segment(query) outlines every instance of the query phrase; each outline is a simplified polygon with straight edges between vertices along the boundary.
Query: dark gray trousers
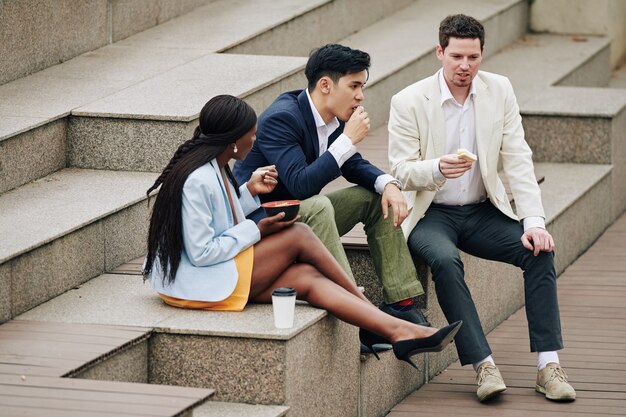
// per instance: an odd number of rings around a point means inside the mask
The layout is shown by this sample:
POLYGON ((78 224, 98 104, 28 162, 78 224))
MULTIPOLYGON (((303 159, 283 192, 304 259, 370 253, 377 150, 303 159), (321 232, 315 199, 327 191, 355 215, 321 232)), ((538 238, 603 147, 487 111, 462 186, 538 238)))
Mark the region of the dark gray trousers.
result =
POLYGON ((563 348, 558 303, 553 253, 542 252, 537 256, 523 246, 520 239, 523 232, 523 226, 503 214, 488 201, 481 203, 462 206, 447 206, 432 204, 409 236, 408 243, 411 252, 425 261, 431 269, 439 304, 449 323, 463 319, 463 326, 454 339, 462 365, 478 362, 492 353, 482 329, 473 299, 465 282, 463 264, 460 258, 459 249, 476 257, 508 263, 521 268, 524 272, 525 300, 531 351, 555 351, 563 348))

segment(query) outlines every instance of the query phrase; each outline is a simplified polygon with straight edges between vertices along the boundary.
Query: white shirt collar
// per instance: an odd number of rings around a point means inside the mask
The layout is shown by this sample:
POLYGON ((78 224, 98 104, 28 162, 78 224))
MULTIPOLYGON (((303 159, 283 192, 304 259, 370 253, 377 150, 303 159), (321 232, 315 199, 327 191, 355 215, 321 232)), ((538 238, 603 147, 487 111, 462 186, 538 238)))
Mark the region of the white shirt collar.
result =
MULTIPOLYGON (((443 72, 443 68, 438 71, 438 77, 441 95, 440 105, 442 105, 449 100, 453 100, 456 104, 456 101, 453 96, 447 84, 444 79, 443 72)), ((468 97, 472 98, 477 95, 475 85, 473 81, 470 85, 470 88, 468 97)))
POLYGON ((324 121, 314 104, 307 88, 305 90, 313 115, 315 123, 317 128, 326 128, 326 132, 332 132, 339 127, 339 121, 335 116, 327 125, 324 121))

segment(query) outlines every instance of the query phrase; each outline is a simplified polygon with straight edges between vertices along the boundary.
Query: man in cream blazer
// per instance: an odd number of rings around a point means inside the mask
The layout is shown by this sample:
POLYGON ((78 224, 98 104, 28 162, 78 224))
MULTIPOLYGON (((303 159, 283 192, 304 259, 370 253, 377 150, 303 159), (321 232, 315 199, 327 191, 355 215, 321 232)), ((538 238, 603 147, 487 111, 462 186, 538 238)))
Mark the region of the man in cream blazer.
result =
POLYGON ((546 230, 540 192, 535 178, 531 151, 525 140, 519 110, 511 84, 506 77, 479 70, 484 44, 484 28, 478 21, 466 15, 452 15, 441 21, 436 51, 443 68, 434 75, 407 87, 392 98, 389 125, 389 156, 392 175, 404 184, 404 193, 411 211, 402 225, 411 252, 424 260, 430 266, 440 306, 449 322, 463 319, 464 325, 455 338, 461 364, 472 364, 477 372, 478 398, 483 401, 500 393, 506 388, 482 329, 475 305, 465 281, 459 250, 479 257, 513 264, 524 270, 525 297, 531 347, 537 354, 538 374, 535 389, 553 400, 574 400, 575 393, 559 363, 557 352, 563 346, 557 296, 552 237, 546 230), (499 161, 508 179, 515 200, 516 212, 512 209, 498 172, 499 161), (465 155, 459 156, 457 151, 465 148, 465 155))

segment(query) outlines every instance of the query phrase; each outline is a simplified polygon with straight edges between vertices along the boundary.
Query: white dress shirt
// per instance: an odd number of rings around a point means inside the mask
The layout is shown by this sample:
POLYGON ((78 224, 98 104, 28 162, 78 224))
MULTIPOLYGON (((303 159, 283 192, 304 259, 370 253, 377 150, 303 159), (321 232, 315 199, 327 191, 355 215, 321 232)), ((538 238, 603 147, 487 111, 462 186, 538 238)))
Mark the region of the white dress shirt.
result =
MULTIPOLYGON (((440 70, 438 76, 441 93, 441 104, 445 120, 446 154, 455 154, 459 148, 464 148, 477 155, 474 100, 477 94, 474 84, 471 84, 469 94, 463 104, 458 103, 450 91, 444 79, 442 70, 440 70)), ((439 169, 439 157, 433 162, 433 175, 435 180, 441 188, 435 195, 433 202, 439 204, 455 206, 478 203, 486 200, 487 195, 480 171, 480 159, 473 163, 471 168, 459 178, 446 179, 439 169)), ((532 227, 538 227, 545 228, 545 220, 541 217, 533 217, 523 218, 524 227, 525 231, 532 227)))
MULTIPOLYGON (((339 126, 339 121, 335 116, 327 125, 316 108, 307 88, 306 93, 313 115, 316 126, 319 145, 319 156, 327 151, 331 153, 340 168, 351 156, 357 152, 357 148, 352 143, 350 139, 343 133, 328 147, 328 141, 329 137, 339 126)), ((382 194, 386 185, 391 181, 397 181, 394 177, 388 174, 384 174, 377 177, 374 187, 377 193, 382 194)))
MULTIPOLYGON (((463 104, 459 104, 452 95, 443 77, 442 70, 438 75, 441 92, 441 104, 444 116, 446 144, 444 152, 448 154, 455 154, 459 148, 464 148, 477 155, 474 101, 476 91, 473 83, 470 87, 469 95, 463 104)), ((442 187, 435 195, 433 203, 458 206, 477 203, 486 200, 486 192, 480 172, 480 161, 474 162, 469 170, 459 178, 447 179, 442 175, 439 169, 439 158, 433 163, 433 174, 442 187)))

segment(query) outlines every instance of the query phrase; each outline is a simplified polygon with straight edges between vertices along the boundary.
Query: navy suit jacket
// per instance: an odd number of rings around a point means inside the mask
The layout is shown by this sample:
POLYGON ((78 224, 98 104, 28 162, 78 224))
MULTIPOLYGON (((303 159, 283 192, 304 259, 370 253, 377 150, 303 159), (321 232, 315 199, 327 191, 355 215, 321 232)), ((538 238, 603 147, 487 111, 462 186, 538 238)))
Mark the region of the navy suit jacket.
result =
MULTIPOLYGON (((278 184, 272 193, 259 195, 262 202, 289 199, 304 199, 317 195, 329 182, 343 175, 347 180, 373 191, 376 178, 385 173, 357 153, 348 159, 340 168, 332 155, 326 151, 319 157, 319 142, 313 114, 305 90, 294 90, 280 95, 259 118, 255 142, 251 151, 244 161, 236 161, 234 169, 235 178, 240 184, 248 181, 253 171, 260 167, 275 164, 279 175, 278 184)), ((340 121, 340 126, 329 137, 329 147, 343 131, 344 123, 340 121)))

